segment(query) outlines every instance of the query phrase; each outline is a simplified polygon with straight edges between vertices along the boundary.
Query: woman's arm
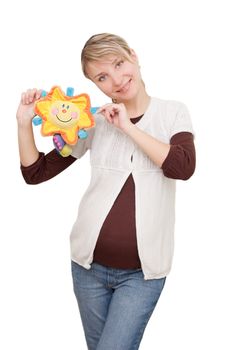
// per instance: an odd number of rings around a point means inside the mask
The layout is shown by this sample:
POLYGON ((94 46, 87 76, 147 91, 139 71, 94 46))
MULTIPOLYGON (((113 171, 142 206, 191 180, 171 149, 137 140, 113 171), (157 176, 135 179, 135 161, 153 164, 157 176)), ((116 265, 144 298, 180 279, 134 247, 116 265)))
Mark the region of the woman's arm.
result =
POLYGON ((193 140, 193 134, 189 132, 180 132, 172 136, 169 144, 160 141, 140 129, 129 120, 124 104, 120 103, 121 104, 108 104, 100 108, 99 111, 109 122, 119 128, 127 134, 141 149, 154 163, 162 169, 165 176, 170 178, 187 180, 193 173, 195 169, 195 148, 193 140))
POLYGON ((28 184, 37 184, 47 180, 55 176, 72 164, 77 159, 71 156, 67 157, 60 156, 55 149, 46 155, 43 153, 39 152, 35 144, 34 133, 33 135, 32 119, 34 116, 34 104, 41 96, 42 90, 30 89, 23 93, 22 93, 16 116, 18 125, 18 141, 22 175, 28 184))
POLYGON ((38 184, 42 182, 46 181, 52 178, 60 173, 73 163, 78 158, 72 157, 74 156, 63 157, 58 153, 56 149, 54 149, 46 155, 40 151, 38 159, 34 163, 29 166, 25 166, 21 165, 21 171, 26 183, 31 184, 38 184))
POLYGON ((162 165, 162 169, 165 176, 170 178, 184 180, 188 180, 193 174, 195 170, 196 164, 196 155, 194 141, 194 137, 192 133, 188 132, 180 132, 174 135, 173 135, 170 141, 171 146, 168 155, 162 165))
POLYGON ((135 125, 131 123, 128 126, 126 130, 125 128, 125 132, 140 148, 157 166, 161 167, 166 158, 167 157, 170 150, 170 145, 162 142, 156 139, 152 136, 148 134, 140 129, 135 125))
POLYGON ((129 120, 125 106, 123 103, 116 104, 112 103, 113 104, 108 104, 101 107, 98 111, 100 113, 105 117, 108 122, 113 124, 120 129, 132 139, 144 152, 155 164, 161 167, 168 154, 170 149, 170 145, 165 143, 161 142, 145 132, 140 129, 134 124, 129 120))
POLYGON ((171 178, 176 179, 187 180, 194 174, 196 162, 195 147, 193 138, 193 134, 189 132, 181 132, 173 135, 170 141, 170 145, 159 141, 150 135, 149 135, 137 127, 136 125, 132 124, 133 125, 127 128, 127 133, 149 158, 157 165, 162 169, 165 176, 171 178))
POLYGON ((34 107, 35 101, 41 97, 41 90, 34 89, 30 89, 23 93, 22 92, 21 98, 16 115, 17 122, 18 126, 18 141, 20 161, 23 166, 28 166, 32 164, 37 160, 39 156, 39 152, 36 147, 33 133, 32 120, 34 116, 34 107))

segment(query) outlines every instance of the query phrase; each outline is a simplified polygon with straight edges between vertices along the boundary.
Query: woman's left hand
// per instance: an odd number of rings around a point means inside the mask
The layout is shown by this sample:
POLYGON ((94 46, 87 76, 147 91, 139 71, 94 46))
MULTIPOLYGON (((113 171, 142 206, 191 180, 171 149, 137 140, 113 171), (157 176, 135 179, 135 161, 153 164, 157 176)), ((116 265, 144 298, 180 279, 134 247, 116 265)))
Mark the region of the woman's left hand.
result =
POLYGON ((100 109, 99 107, 98 113, 100 113, 104 116, 107 121, 117 127, 123 131, 126 131, 127 127, 128 127, 133 124, 132 123, 129 118, 128 115, 127 111, 124 104, 122 103, 117 104, 113 103, 112 103, 104 105, 100 109))

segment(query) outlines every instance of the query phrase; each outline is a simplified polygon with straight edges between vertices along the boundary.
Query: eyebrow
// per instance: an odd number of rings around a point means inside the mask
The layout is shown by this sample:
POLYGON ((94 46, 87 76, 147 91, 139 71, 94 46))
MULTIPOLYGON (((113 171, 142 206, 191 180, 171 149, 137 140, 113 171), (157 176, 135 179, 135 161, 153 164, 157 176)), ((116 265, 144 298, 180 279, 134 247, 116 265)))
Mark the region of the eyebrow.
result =
MULTIPOLYGON (((118 61, 119 57, 116 57, 111 63, 112 65, 116 63, 118 61)), ((103 75, 104 73, 105 72, 100 72, 102 73, 99 73, 95 76, 92 78, 94 79, 99 76, 103 75)))

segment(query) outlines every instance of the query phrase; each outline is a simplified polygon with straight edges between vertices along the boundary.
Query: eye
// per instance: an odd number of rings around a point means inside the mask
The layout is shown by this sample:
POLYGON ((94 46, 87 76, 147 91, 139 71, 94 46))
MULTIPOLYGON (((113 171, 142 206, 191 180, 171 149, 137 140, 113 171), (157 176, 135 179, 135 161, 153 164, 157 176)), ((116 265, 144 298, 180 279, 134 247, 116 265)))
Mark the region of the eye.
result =
POLYGON ((70 107, 68 104, 66 108, 69 109, 70 107))
POLYGON ((103 82, 106 78, 106 75, 103 75, 99 77, 98 80, 99 82, 103 82))
POLYGON ((65 104, 62 104, 62 108, 66 107, 65 106, 65 104))
POLYGON ((120 67, 124 62, 124 60, 121 60, 116 63, 116 68, 120 67))

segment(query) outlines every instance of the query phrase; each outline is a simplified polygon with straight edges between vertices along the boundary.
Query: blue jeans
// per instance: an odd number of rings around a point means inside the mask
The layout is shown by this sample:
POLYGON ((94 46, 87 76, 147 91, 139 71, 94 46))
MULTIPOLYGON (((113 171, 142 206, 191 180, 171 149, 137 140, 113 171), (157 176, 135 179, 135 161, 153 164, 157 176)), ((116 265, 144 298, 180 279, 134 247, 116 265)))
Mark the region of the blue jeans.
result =
POLYGON ((138 349, 146 326, 162 292, 166 278, 149 280, 145 280, 141 269, 118 269, 105 267, 96 263, 92 263, 90 271, 72 261, 72 272, 74 291, 78 304, 85 335, 87 344, 89 350, 134 350, 138 349))

